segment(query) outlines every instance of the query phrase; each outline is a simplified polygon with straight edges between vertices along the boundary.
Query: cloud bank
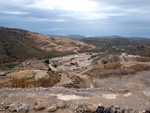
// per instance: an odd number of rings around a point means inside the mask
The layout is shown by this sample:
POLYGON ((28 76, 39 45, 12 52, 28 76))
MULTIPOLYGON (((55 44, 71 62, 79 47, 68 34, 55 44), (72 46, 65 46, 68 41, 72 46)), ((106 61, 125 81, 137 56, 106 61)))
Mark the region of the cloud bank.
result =
POLYGON ((146 0, 108 0, 70 0, 4 0, 0 0, 0 26, 4 26, 25 29, 45 34, 58 34, 64 35, 75 34, 79 34, 89 36, 96 36, 94 35, 103 36, 113 35, 132 36, 137 36, 150 37, 150 32, 149 34, 150 28, 150 1, 146 0))

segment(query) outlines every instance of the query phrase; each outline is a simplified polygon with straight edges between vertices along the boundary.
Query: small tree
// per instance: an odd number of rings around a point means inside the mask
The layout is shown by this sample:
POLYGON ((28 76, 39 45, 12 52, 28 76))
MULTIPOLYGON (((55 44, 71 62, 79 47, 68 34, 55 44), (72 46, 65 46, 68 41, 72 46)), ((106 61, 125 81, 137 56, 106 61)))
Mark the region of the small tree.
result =
POLYGON ((49 68, 48 71, 51 71, 51 68, 49 68))
POLYGON ((57 64, 54 64, 55 69, 57 66, 57 64))
POLYGON ((50 63, 49 60, 45 60, 44 63, 49 64, 50 63))

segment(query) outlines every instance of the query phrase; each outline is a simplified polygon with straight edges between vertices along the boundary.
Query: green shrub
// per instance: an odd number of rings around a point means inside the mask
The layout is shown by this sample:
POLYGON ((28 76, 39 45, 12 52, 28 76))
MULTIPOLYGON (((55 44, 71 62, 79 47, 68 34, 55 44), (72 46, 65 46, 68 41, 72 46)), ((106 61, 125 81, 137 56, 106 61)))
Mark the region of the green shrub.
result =
POLYGON ((108 62, 104 60, 102 60, 103 64, 107 64, 108 62))
POLYGON ((55 69, 57 66, 57 64, 54 64, 55 69))
POLYGON ((45 60, 44 63, 49 64, 50 63, 49 60, 45 60))
POLYGON ((76 64, 71 62, 70 65, 74 65, 76 64))
POLYGON ((49 68, 48 71, 51 71, 51 68, 49 68))

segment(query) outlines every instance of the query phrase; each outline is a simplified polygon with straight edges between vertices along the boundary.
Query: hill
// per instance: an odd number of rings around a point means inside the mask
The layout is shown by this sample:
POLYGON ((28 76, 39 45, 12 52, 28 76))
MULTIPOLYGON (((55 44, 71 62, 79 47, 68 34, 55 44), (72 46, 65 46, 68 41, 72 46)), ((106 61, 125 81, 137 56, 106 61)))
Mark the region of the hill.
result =
POLYGON ((86 36, 80 35, 68 35, 65 37, 77 40, 80 40, 86 38, 86 36))
MULTIPOLYGON (((111 36, 95 36, 91 38, 103 38, 101 39, 106 38, 110 39, 115 38, 126 38, 134 40, 150 40, 150 38, 137 37, 127 37, 115 35, 111 36)), ((90 38, 90 37, 89 36, 89 38, 90 38)))
POLYGON ((51 58, 56 56, 60 56, 77 53, 78 52, 82 50, 83 51, 94 49, 96 47, 83 43, 85 42, 82 42, 66 38, 54 37, 44 35, 24 30, 18 29, 8 28, 0 27, 0 64, 5 63, 23 61, 27 59, 34 58, 42 59, 45 58, 51 58))
POLYGON ((150 56, 150 39, 140 38, 135 39, 137 38, 135 38, 131 39, 133 38, 87 38, 80 40, 88 44, 92 44, 93 45, 102 48, 98 51, 104 51, 110 53, 120 53, 124 52, 126 53, 138 55, 145 56, 150 56))
POLYGON ((64 37, 76 40, 80 40, 88 37, 81 35, 64 35, 66 36, 60 35, 50 35, 48 36, 57 37, 63 37, 64 39, 64 37))

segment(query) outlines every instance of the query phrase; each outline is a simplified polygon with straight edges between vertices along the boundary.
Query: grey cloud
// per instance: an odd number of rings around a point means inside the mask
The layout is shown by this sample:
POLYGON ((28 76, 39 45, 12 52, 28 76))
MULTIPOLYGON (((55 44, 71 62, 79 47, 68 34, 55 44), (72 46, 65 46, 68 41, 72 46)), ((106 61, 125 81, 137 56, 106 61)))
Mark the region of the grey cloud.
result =
MULTIPOLYGON (((135 36, 139 36, 150 37, 149 30, 150 32, 150 1, 148 0, 109 0, 105 1, 95 0, 87 0, 89 1, 93 1, 97 2, 97 6, 94 10, 88 11, 70 10, 66 10, 57 6, 57 7, 50 9, 36 6, 37 0, 1 0, 0 3, 0 26, 4 26, 20 28, 42 33, 47 34, 62 34, 66 35, 71 34, 78 34, 91 36, 98 35, 114 35, 135 36)), ((80 6, 80 1, 79 4, 80 6)))

